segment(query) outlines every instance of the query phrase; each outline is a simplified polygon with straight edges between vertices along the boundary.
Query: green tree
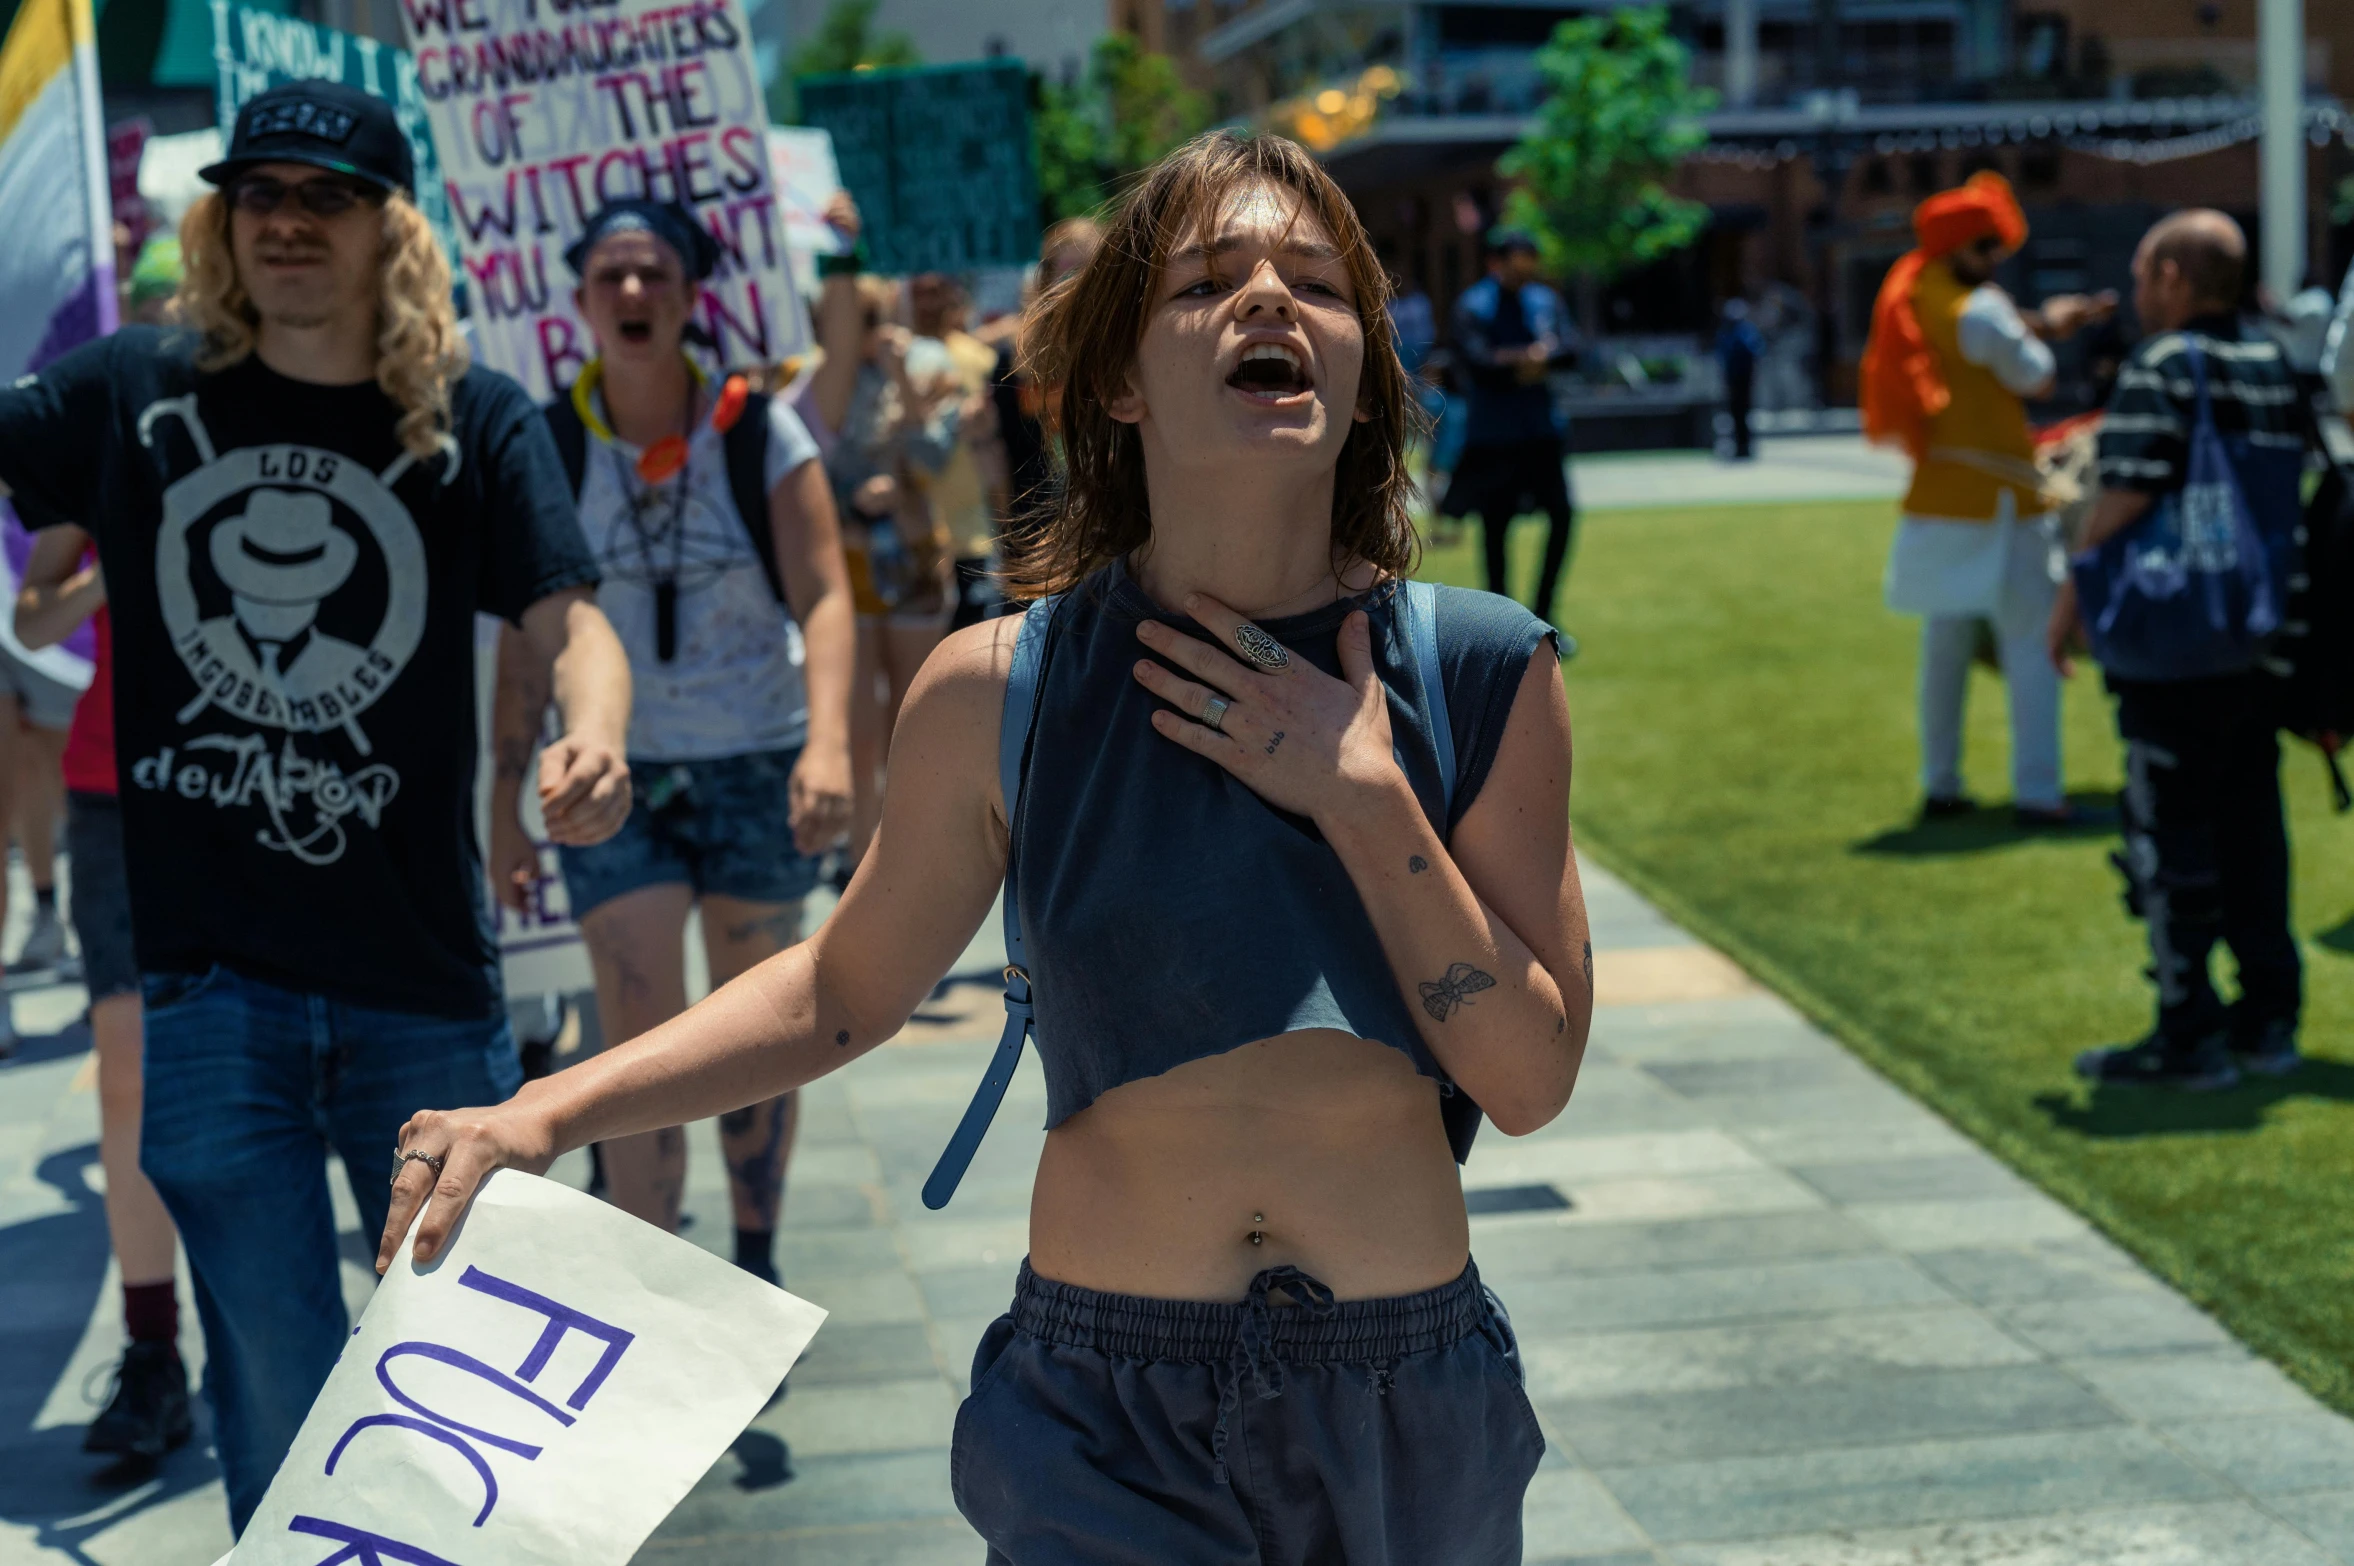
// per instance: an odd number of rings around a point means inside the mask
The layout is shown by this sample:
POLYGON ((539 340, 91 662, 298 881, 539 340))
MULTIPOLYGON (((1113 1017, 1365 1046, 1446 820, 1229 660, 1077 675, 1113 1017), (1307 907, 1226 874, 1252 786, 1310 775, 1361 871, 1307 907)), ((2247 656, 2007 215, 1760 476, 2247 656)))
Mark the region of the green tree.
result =
POLYGON ((1210 124, 1207 97, 1187 87, 1170 57, 1145 50, 1133 34, 1113 33, 1097 41, 1083 82, 1066 89, 1038 77, 1033 130, 1042 206, 1047 221, 1097 212, 1109 202, 1126 181, 1210 124))
POLYGON ((1499 174, 1515 182, 1503 219, 1534 234, 1551 271, 1601 281, 1689 244, 1708 221, 1705 205, 1671 196, 1663 183, 1679 162, 1707 139, 1698 119, 1716 105, 1715 93, 1689 85, 1689 51, 1671 34, 1666 8, 1652 5, 1562 21, 1535 60, 1548 92, 1534 124, 1496 166, 1499 174))
POLYGON ((912 40, 904 32, 875 32, 871 22, 880 0, 835 0, 817 27, 788 58, 766 91, 770 116, 778 124, 798 121, 797 101, 791 85, 795 77, 839 73, 858 69, 912 66, 923 62, 912 40))

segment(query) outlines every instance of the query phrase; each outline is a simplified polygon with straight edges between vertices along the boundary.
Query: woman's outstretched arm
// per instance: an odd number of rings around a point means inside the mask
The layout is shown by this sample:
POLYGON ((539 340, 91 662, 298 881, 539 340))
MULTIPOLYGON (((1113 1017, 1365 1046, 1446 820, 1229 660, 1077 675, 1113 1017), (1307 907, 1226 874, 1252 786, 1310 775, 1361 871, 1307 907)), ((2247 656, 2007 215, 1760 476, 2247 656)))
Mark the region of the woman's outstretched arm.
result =
POLYGON ((420 1263, 437 1254, 488 1173, 507 1166, 541 1173, 561 1153, 594 1141, 686 1123, 771 1098, 835 1070, 896 1033, 971 940, 1002 881, 1007 843, 995 759, 1005 679, 1020 618, 1005 616, 954 634, 935 651, 915 680, 894 738, 891 788, 876 841, 837 910, 814 938, 770 958, 669 1022, 578 1065, 531 1084, 503 1105, 415 1114, 404 1128, 399 1146, 444 1159, 437 1179, 409 1164, 395 1185, 377 1269, 388 1266, 420 1205, 431 1195, 413 1253, 420 1263))

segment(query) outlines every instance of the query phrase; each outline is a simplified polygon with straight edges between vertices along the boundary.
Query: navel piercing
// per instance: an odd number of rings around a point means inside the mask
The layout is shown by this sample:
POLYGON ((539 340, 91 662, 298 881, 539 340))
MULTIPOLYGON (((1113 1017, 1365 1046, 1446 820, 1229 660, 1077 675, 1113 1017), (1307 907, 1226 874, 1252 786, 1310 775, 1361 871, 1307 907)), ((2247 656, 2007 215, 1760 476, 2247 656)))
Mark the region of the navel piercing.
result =
MULTIPOLYGON (((1248 1242, 1254 1246, 1258 1246, 1263 1244, 1265 1237, 1262 1229, 1255 1227, 1248 1236, 1248 1242)), ((1263 1213, 1255 1214, 1253 1220, 1254 1225, 1262 1225, 1265 1221, 1263 1213)))

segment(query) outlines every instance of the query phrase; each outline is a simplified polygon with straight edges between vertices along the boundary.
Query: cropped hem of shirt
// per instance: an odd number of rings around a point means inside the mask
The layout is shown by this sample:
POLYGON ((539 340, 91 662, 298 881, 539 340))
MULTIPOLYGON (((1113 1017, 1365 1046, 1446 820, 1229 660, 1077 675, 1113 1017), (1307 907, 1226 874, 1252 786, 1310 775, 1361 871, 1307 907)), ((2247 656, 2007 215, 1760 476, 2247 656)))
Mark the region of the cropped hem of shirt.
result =
MULTIPOLYGON (((1046 643, 1012 839, 1052 1129, 1109 1089, 1257 1041, 1307 1029, 1333 1029, 1398 1048, 1450 1095, 1455 1091, 1430 1049, 1345 867, 1311 821, 1274 808, 1213 762, 1177 747, 1150 726, 1160 702, 1130 672, 1144 650, 1134 630, 1146 617, 1207 641, 1200 625, 1156 607, 1119 562, 1058 600, 1046 643)), ((1445 837, 1482 790, 1530 658, 1556 631, 1507 598, 1465 589, 1437 589, 1436 632, 1457 769, 1453 809, 1443 822, 1437 746, 1395 583, 1314 611, 1257 623, 1304 663, 1338 676, 1337 630, 1352 610, 1370 612, 1375 666, 1386 689, 1398 761, 1432 825, 1445 837)))

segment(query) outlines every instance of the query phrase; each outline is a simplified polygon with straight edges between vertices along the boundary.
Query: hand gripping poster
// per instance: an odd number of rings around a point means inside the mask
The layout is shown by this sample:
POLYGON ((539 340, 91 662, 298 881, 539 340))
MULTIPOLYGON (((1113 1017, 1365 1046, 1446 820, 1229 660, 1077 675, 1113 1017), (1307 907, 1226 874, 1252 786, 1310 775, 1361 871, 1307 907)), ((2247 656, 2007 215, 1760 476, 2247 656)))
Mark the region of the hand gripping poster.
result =
POLYGON ((622 1566, 767 1403, 826 1313, 696 1248, 562 1184, 506 1170, 489 1178, 453 1240, 430 1265, 417 1266, 405 1241, 236 1548, 223 1566, 622 1566))
POLYGON ((404 21, 461 249, 477 354, 544 402, 572 381, 596 350, 571 300, 576 281, 561 254, 605 202, 620 199, 675 200, 691 208, 720 243, 720 267, 704 288, 699 319, 721 368, 773 363, 806 346, 806 315, 790 280, 783 224, 766 139, 766 110, 748 26, 738 0, 401 0, 404 21))

